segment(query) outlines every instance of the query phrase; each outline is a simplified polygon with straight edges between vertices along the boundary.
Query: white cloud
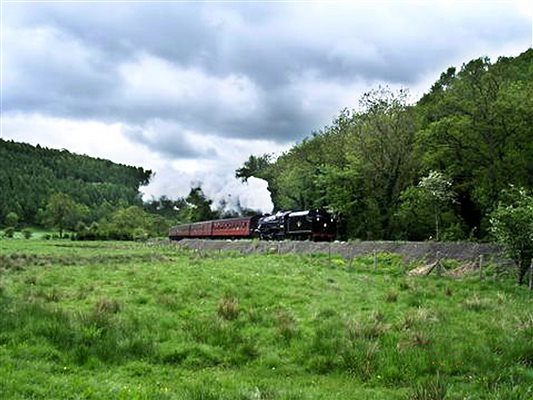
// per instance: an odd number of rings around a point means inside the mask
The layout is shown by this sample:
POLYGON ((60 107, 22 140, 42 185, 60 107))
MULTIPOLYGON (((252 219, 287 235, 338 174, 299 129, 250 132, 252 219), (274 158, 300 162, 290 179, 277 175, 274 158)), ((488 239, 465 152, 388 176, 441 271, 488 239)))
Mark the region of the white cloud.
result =
POLYGON ((161 158, 155 157, 148 148, 130 140, 124 135, 124 125, 119 123, 110 124, 91 120, 84 121, 53 117, 38 114, 4 113, 2 117, 2 138, 25 142, 35 145, 39 143, 42 147, 59 148, 64 148, 76 153, 109 159, 120 163, 141 165, 147 169, 157 166, 161 158))
POLYGON ((186 67, 146 54, 136 56, 135 61, 120 65, 118 69, 123 83, 123 99, 134 104, 148 105, 152 108, 163 107, 176 107, 176 113, 184 112, 183 107, 199 108, 206 113, 206 117, 215 110, 221 109, 228 114, 242 116, 256 112, 259 107, 259 90, 251 80, 242 74, 232 74, 222 77, 209 75, 197 68, 186 67))

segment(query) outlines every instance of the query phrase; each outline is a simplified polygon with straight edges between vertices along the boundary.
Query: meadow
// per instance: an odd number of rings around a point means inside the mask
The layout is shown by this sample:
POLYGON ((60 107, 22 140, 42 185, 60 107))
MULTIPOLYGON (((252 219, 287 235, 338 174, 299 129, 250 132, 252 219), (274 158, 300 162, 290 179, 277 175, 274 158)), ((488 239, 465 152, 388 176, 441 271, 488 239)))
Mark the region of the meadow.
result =
POLYGON ((199 252, 175 247, 126 242, 83 242, 31 239, 0 240, 0 399, 405 399, 422 400, 455 399, 533 399, 533 324, 532 293, 515 284, 512 276, 490 279, 490 266, 483 281, 475 274, 457 279, 436 276, 412 277, 405 273, 415 265, 405 265, 396 255, 380 254, 376 268, 371 258, 358 258, 351 262, 329 255, 267 254, 244 255, 228 252, 199 252))

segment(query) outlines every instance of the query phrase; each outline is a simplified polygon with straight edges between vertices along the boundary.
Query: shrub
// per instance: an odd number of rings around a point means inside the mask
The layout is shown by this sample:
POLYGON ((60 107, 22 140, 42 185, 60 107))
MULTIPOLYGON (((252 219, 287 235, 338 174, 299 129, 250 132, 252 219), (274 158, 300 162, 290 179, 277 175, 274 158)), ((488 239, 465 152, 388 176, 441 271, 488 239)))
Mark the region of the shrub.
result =
POLYGON ((26 228, 22 230, 22 234, 25 239, 30 239, 32 237, 32 233, 31 230, 30 230, 26 228))
POLYGON ((139 227, 134 229, 132 235, 133 240, 138 241, 144 241, 148 238, 148 234, 144 229, 139 227))
POLYGON ((491 215, 491 232, 496 239, 504 248, 507 253, 515 262, 519 268, 517 283, 522 284, 533 257, 533 195, 524 188, 513 188, 502 191, 502 197, 506 201, 500 203, 496 209, 491 215))
POLYGON ((7 238, 13 238, 15 233, 15 228, 13 227, 7 227, 4 231, 4 236, 7 238))
POLYGON ((9 227, 16 227, 19 220, 19 218, 17 214, 13 212, 11 212, 7 214, 5 218, 5 224, 9 227))

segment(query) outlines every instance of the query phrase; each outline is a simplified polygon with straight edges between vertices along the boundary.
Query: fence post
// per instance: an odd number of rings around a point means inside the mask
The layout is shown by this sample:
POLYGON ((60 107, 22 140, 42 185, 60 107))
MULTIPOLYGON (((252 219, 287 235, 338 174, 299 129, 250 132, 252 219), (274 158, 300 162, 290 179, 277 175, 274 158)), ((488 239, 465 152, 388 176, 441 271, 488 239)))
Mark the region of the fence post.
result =
POLYGON ((529 285, 529 290, 533 290, 533 258, 531 261, 530 268, 529 285))
POLYGON ((437 261, 436 265, 437 275, 440 276, 442 275, 444 268, 441 262, 441 255, 440 251, 437 251, 437 261))
POLYGON ((480 254, 479 257, 479 276, 480 280, 483 280, 483 270, 482 272, 483 264, 483 254, 480 254))
POLYGON ((377 259, 377 253, 375 249, 373 252, 373 262, 374 270, 377 270, 377 264, 378 266, 377 259))

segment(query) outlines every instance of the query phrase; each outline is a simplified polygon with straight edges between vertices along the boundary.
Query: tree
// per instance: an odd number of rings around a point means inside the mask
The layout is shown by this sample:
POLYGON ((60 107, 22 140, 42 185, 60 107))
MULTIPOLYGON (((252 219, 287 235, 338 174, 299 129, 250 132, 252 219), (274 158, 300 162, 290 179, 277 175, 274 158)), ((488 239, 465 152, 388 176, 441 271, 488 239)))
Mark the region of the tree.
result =
POLYGON ((173 200, 164 195, 158 199, 152 198, 154 199, 149 200, 144 203, 144 209, 151 214, 156 214, 161 216, 169 220, 176 221, 179 217, 179 213, 182 208, 186 207, 186 203, 185 199, 180 197, 175 200, 173 200))
MULTIPOLYGON (((419 183, 415 186, 410 186, 401 193, 400 198, 400 203, 395 216, 397 225, 396 229, 400 231, 400 235, 403 239, 416 240, 424 240, 432 235, 436 241, 442 240, 442 223, 443 215, 446 215, 446 223, 450 226, 460 227, 459 222, 450 207, 455 200, 456 196, 452 188, 452 182, 440 172, 435 171, 431 171, 428 175, 420 179, 419 183)), ((458 233, 454 232, 453 238, 457 239, 458 233)))
POLYGON ((517 188, 513 187, 502 192, 502 200, 490 216, 491 231, 498 242, 501 243, 508 255, 514 260, 518 267, 518 284, 524 283, 524 279, 531 262, 533 255, 533 194, 529 191, 523 188, 517 188))
POLYGON ((357 110, 344 109, 336 120, 275 159, 252 156, 235 174, 243 179, 253 176, 266 180, 275 209, 327 207, 341 216, 341 226, 347 236, 367 239, 422 238, 428 237, 458 239, 468 235, 484 239, 488 232, 489 213, 497 206, 501 190, 510 183, 527 188, 533 188, 533 142, 530 135, 533 122, 533 48, 515 58, 500 58, 495 64, 484 58, 470 61, 459 69, 449 68, 416 105, 408 105, 408 93, 403 90, 394 92, 386 88, 379 88, 364 95, 357 110), (427 181, 418 186, 418 179, 433 170, 441 171, 450 183, 445 190, 455 194, 454 199, 444 199, 428 185, 439 182, 438 176, 426 176, 427 181), (423 227, 418 224, 419 218, 423 218, 423 227))
POLYGON ((145 236, 147 237, 151 234, 155 234, 160 233, 157 226, 163 226, 163 230, 168 231, 163 218, 159 216, 149 214, 140 207, 134 206, 118 209, 111 216, 108 221, 102 221, 100 233, 106 233, 109 238, 114 239, 139 239, 145 236), (157 219, 158 223, 154 223, 157 219))
POLYGON ((248 179, 253 176, 261 179, 263 173, 271 164, 271 155, 267 154, 263 154, 265 155, 259 156, 250 155, 249 159, 243 164, 243 166, 235 171, 235 177, 241 179, 244 183, 248 179))
POLYGON ((19 218, 19 216, 14 212, 10 212, 6 215, 5 220, 5 224, 6 226, 15 228, 17 225, 19 218))
POLYGON ((439 225, 442 209, 455 200, 455 194, 452 189, 452 182, 445 177, 441 172, 431 171, 427 176, 422 178, 419 183, 418 186, 424 194, 430 204, 431 209, 434 215, 435 225, 435 240, 439 241, 440 236, 439 225))
POLYGON ((212 201, 207 198, 200 187, 191 188, 190 194, 186 198, 186 206, 180 210, 180 219, 184 222, 195 222, 209 220, 218 218, 218 212, 211 210, 212 201))
POLYGON ((360 102, 361 111, 354 116, 354 121, 347 148, 353 153, 347 157, 351 165, 360 175, 364 184, 364 204, 368 205, 370 212, 378 211, 378 224, 373 227, 372 237, 379 238, 390 238, 392 233, 392 222, 400 193, 411 183, 414 173, 416 160, 413 153, 413 149, 416 126, 416 120, 412 107, 408 105, 409 94, 405 89, 394 92, 387 88, 381 87, 364 94, 360 102))
POLYGON ((44 218, 47 225, 58 229, 60 238, 62 238, 64 229, 74 229, 76 225, 89 211, 86 206, 76 203, 69 195, 62 193, 55 193, 50 196, 44 212, 44 218))
POLYGON ((466 63, 457 74, 452 68, 433 86, 430 92, 421 99, 417 106, 423 126, 416 135, 424 168, 444 171, 454 182, 454 188, 458 195, 458 211, 471 230, 478 232, 481 237, 487 233, 489 215, 498 203, 500 194, 509 183, 530 188, 533 184, 533 143, 531 139, 531 125, 533 121, 533 99, 531 95, 533 88, 533 71, 530 67, 533 61, 533 51, 531 49, 514 59, 500 58, 497 63, 491 64, 489 58, 480 58, 466 63))

